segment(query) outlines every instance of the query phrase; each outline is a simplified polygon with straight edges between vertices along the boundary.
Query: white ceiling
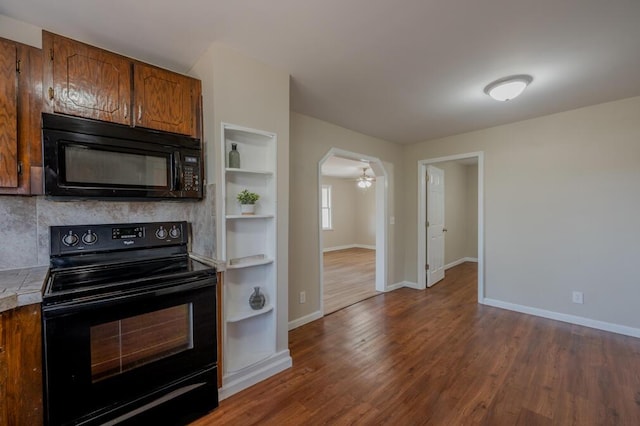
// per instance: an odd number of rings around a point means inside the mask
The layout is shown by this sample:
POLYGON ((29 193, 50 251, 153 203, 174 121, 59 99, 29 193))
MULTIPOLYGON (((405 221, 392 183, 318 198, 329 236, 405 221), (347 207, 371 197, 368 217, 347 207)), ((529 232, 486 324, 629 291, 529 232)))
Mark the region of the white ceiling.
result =
POLYGON ((366 175, 371 176, 375 176, 375 174, 367 162, 353 160, 335 156, 331 156, 322 164, 321 171, 321 175, 340 178, 356 178, 362 174, 364 167, 367 167, 366 175))
POLYGON ((640 94, 640 0, 349 0, 302 1, 298 0, 134 0, 87 1, 81 0, 0 0, 0 14, 178 71, 187 72, 212 41, 220 42, 292 74, 291 109, 302 113, 393 142, 410 143, 478 129, 640 94), (534 81, 521 98, 504 103, 495 102, 483 93, 484 86, 497 78, 520 73, 532 74, 534 81))

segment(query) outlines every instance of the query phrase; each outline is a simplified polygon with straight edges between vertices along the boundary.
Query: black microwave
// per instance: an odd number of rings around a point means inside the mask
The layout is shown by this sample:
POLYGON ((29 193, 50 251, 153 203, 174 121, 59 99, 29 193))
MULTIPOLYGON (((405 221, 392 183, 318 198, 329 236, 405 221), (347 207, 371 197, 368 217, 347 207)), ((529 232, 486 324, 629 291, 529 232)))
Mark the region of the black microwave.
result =
POLYGON ((42 113, 43 140, 44 195, 55 197, 145 199, 201 199, 203 195, 203 170, 201 141, 187 136, 62 115, 42 113))

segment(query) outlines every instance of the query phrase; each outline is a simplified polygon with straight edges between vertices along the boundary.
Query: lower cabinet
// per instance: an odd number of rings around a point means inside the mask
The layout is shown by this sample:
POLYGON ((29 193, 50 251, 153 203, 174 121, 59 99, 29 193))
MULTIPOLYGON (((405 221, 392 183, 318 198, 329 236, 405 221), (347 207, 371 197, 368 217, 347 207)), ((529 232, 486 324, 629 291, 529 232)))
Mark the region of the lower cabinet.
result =
POLYGON ((0 425, 15 426, 37 426, 43 424, 42 394, 42 358, 41 335, 41 312, 39 304, 33 304, 0 313, 0 425))

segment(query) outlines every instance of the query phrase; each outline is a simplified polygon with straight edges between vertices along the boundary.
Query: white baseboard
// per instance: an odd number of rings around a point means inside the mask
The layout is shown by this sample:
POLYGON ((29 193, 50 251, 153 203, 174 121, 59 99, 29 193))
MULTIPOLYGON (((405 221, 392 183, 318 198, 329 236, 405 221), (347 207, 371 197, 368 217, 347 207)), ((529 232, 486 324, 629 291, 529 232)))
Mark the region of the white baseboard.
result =
POLYGON ((399 288, 405 287, 405 282, 397 282, 399 283, 395 283, 386 287, 385 292, 390 292, 395 290, 399 288))
POLYGON ((344 246, 340 246, 328 247, 323 249, 323 252, 328 252, 342 250, 353 248, 356 247, 353 245, 342 245, 344 246))
POLYGON ((450 263, 444 266, 445 271, 446 270, 461 264, 465 262, 478 262, 478 258, 464 257, 450 263))
POLYGON ((424 290, 418 284, 413 282, 404 281, 402 282, 403 286, 403 287, 410 288, 418 290, 424 290))
POLYGON ((484 298, 480 303, 486 305, 513 311, 569 323, 620 334, 640 338, 640 329, 631 327, 592 319, 583 317, 546 310, 512 303, 488 298, 484 298))
POLYGON ((376 249, 375 245, 352 244, 351 244, 350 245, 346 245, 330 247, 326 248, 323 249, 323 252, 328 252, 342 250, 354 248, 359 248, 375 250, 376 249))
POLYGON ((265 361, 253 367, 249 367, 242 372, 232 374, 232 379, 228 376, 223 377, 223 386, 219 390, 219 399, 222 400, 274 375, 292 366, 292 360, 288 349, 275 354, 265 361))
POLYGON ((302 317, 289 322, 288 325, 288 329, 289 331, 308 323, 309 323, 318 319, 322 318, 323 316, 321 311, 317 311, 302 317))

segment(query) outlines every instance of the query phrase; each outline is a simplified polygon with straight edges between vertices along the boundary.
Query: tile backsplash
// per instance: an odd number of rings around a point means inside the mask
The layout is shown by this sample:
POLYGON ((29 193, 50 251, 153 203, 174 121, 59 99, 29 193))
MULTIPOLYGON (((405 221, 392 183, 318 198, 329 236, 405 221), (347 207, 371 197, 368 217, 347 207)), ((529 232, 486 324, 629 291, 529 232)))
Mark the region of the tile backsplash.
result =
POLYGON ((211 184, 205 187, 205 197, 203 201, 196 202, 172 201, 145 202, 133 201, 96 201, 92 200, 72 201, 56 201, 43 197, 0 196, 0 270, 46 265, 49 261, 49 226, 109 223, 121 223, 186 220, 192 223, 192 250, 199 254, 210 257, 215 257, 215 186, 211 184))

